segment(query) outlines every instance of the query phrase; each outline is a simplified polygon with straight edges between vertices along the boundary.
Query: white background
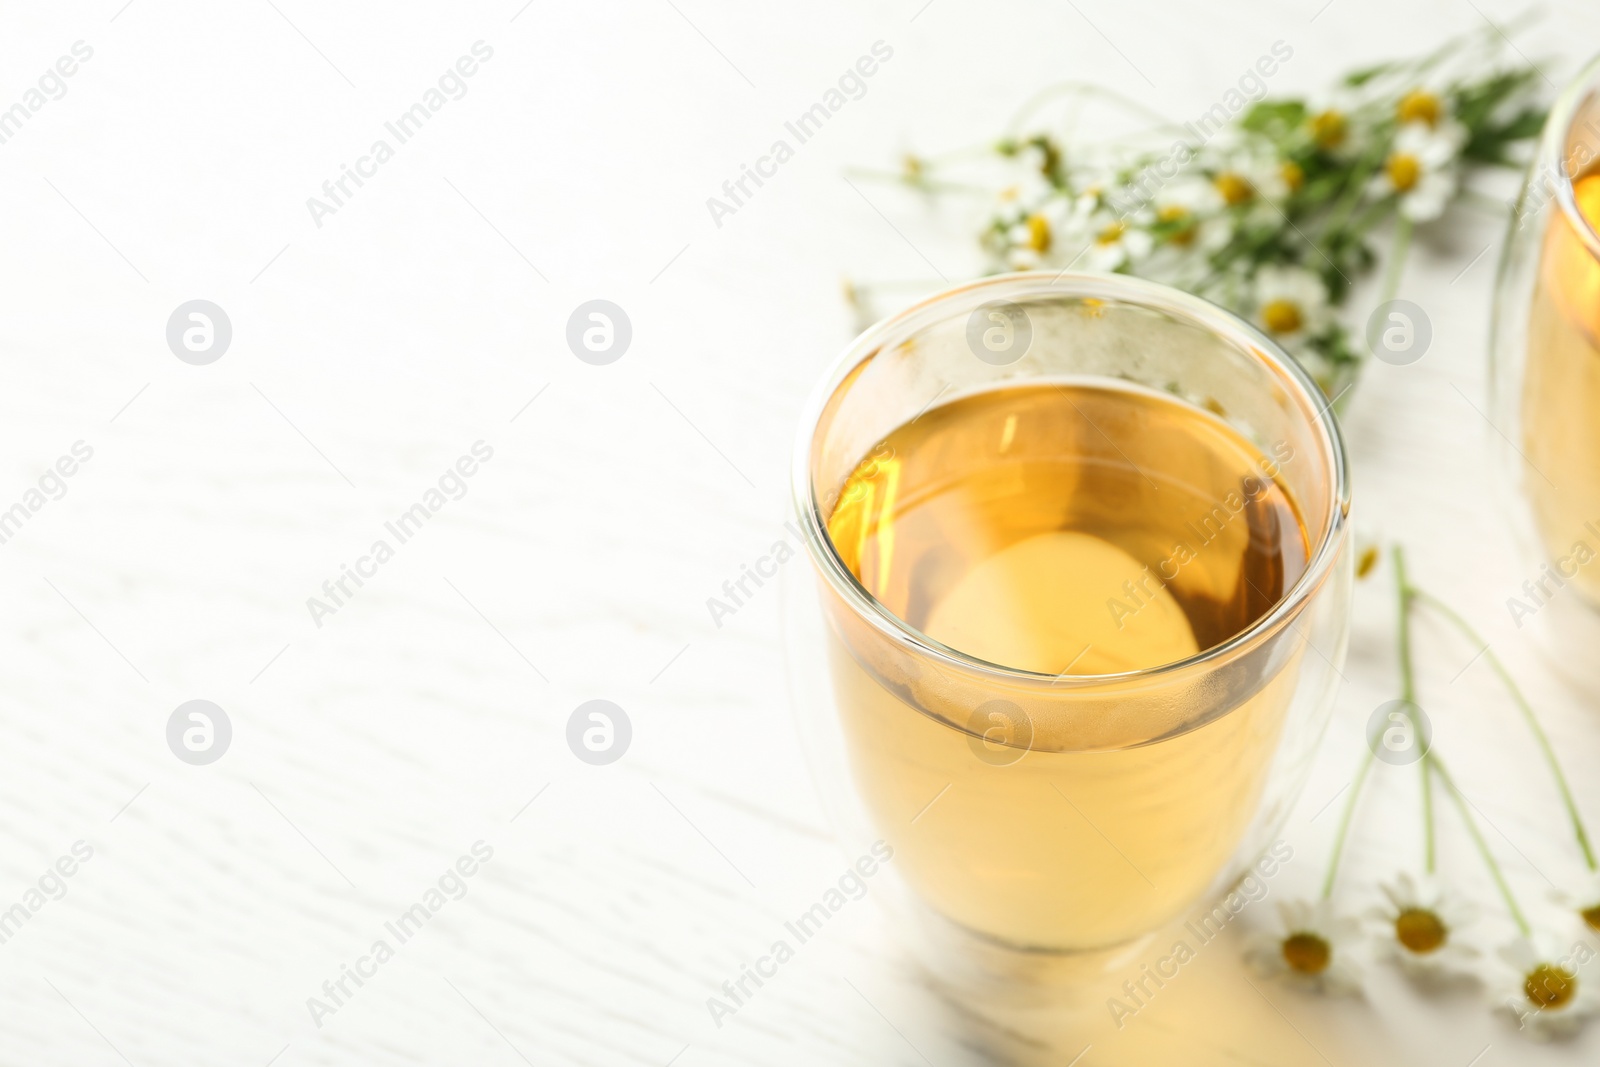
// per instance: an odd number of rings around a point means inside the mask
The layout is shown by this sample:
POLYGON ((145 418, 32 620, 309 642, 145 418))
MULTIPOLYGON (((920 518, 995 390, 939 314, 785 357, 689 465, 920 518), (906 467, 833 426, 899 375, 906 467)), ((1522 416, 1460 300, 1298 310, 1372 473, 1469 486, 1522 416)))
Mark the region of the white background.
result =
MULTIPOLYGON (((846 168, 982 142, 1037 88, 1069 78, 1115 87, 1178 121, 1198 114, 1279 38, 1295 49, 1271 90, 1314 93, 1353 65, 1420 51, 1514 9, 1488 0, 1194 4, 895 2, 765 5, 683 1, 313 5, 300 0, 102 0, 9 8, 0 21, 0 108, 82 39, 95 55, 0 152, 5 269, 0 321, 0 509, 81 438, 95 456, 1 551, 0 908, 8 907, 80 838, 95 854, 0 952, 0 1063, 37 1064, 979 1064, 1004 1037, 931 993, 870 904, 851 905, 733 1020, 715 1028, 704 1002, 831 884, 847 862, 828 834, 789 720, 775 592, 714 628, 704 602, 780 535, 790 443, 803 396, 854 329, 839 279, 957 280, 977 270, 969 209, 842 177, 846 168), (855 100, 720 229, 704 204, 879 39, 895 53, 855 100), (480 438, 495 457, 350 603, 315 627, 305 604, 480 438), (320 1030, 305 1005, 480 838, 495 857, 320 1030), (481 38, 495 57, 320 229, 304 205, 481 38), (563 341, 567 315, 593 297, 618 302, 634 323, 631 349, 607 368, 580 363, 563 341), (580 764, 563 741, 570 711, 601 696, 632 716, 632 748, 609 768, 580 764), (225 307, 235 336, 221 361, 189 367, 166 349, 167 316, 194 297, 225 307), (214 766, 188 767, 166 747, 167 716, 194 697, 226 708, 235 737, 214 766)), ((1434 348, 1417 366, 1371 368, 1347 417, 1361 531, 1409 544, 1417 578, 1480 622, 1537 695, 1590 816, 1600 819, 1595 710, 1551 678, 1503 605, 1521 583, 1489 475, 1484 390, 1488 298, 1503 221, 1492 200, 1420 235, 1402 292, 1432 316, 1434 348)), ((1081 1063, 1592 1063, 1600 1035, 1536 1052, 1475 993, 1423 997, 1378 965, 1362 1001, 1331 1003, 1241 978, 1234 931, 1119 1033, 1108 1030, 1102 990, 1060 1014, 1054 1063, 1081 1063)), ((1550 888, 1580 871, 1538 756, 1475 649, 1431 625, 1421 630, 1422 699, 1527 907, 1548 920, 1550 888)), ((1297 858, 1273 883, 1274 896, 1312 891, 1338 810, 1310 822, 1349 779, 1368 712, 1396 692, 1388 570, 1359 588, 1348 685, 1290 834, 1297 858)), ((1351 844, 1342 903, 1368 907, 1375 879, 1417 862, 1415 774, 1377 774, 1351 844)), ((1600 14, 1571 1, 1518 41, 1560 83, 1600 42, 1600 14)), ((1510 929, 1452 814, 1441 814, 1444 874, 1484 909, 1474 935, 1491 948, 1510 929)))

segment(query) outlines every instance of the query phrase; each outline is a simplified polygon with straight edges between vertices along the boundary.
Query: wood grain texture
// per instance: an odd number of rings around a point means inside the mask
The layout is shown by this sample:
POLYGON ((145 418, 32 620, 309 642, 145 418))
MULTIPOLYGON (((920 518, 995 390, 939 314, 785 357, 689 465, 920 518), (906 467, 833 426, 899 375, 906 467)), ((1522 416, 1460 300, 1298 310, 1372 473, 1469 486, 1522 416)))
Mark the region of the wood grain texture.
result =
MULTIPOLYGON (((1213 97, 1278 37, 1297 49, 1273 90, 1315 91, 1340 70, 1481 25, 1472 4, 1247 3, 1216 9, 1021 2, 995 9, 948 0, 766 7, 719 4, 204 5, 197 0, 111 0, 0 15, 0 105, 81 39, 95 55, 0 151, 7 224, 0 402, 0 507, 80 439, 95 453, 1 550, 0 910, 19 900, 80 839, 94 853, 0 950, 0 1064, 198 1064, 964 1065, 999 1061, 1109 1063, 1574 1063, 1592 1061, 1600 1038, 1535 1050, 1470 997, 1422 998, 1380 967, 1365 1002, 1326 1004, 1245 981, 1231 931, 1122 1031, 1109 1026, 1101 988, 1042 1012, 973 1009, 941 999, 868 902, 850 907, 732 1019, 716 1027, 705 1003, 835 879, 845 860, 826 828, 788 716, 776 596, 763 595, 716 628, 704 601, 779 534, 791 438, 803 396, 850 332, 838 277, 957 279, 975 270, 966 210, 840 180, 845 167, 985 140, 1032 90, 1063 77, 1106 83, 1176 117, 1213 97), (851 105, 720 228, 703 203, 878 39, 896 54, 851 105), (495 57, 320 228, 304 206, 479 39, 495 57), (495 451, 455 498, 320 627, 305 606, 478 440, 495 451), (319 1027, 306 1006, 480 840, 494 856, 319 1027), (567 315, 595 296, 619 302, 634 323, 631 351, 608 368, 583 365, 564 346, 567 315), (231 350, 206 368, 179 363, 162 336, 171 309, 198 296, 221 304, 235 327, 231 350), (235 728, 230 751, 208 768, 178 762, 163 735, 173 708, 196 697, 221 704, 235 728), (582 765, 563 740, 572 708, 600 696, 627 709, 635 738, 618 764, 582 765)), ((1469 212, 1420 236, 1404 291, 1433 317, 1434 350, 1414 368, 1372 367, 1348 416, 1361 531, 1411 544, 1418 578, 1479 620, 1536 693, 1562 754, 1583 768, 1600 747, 1593 705, 1549 674, 1502 606, 1520 582, 1488 471, 1482 399, 1492 252, 1455 277, 1502 229, 1498 215, 1469 212)), ((1431 625, 1421 632, 1424 700, 1523 897, 1538 904, 1577 870, 1534 749, 1472 649, 1431 625)), ((1292 827, 1281 893, 1308 892, 1318 879, 1334 817, 1317 813, 1349 781, 1368 711, 1395 693, 1389 591, 1363 585, 1339 711, 1292 827)), ((1353 907, 1418 849, 1413 781, 1385 773, 1375 783, 1348 858, 1353 907)), ((1568 6, 1528 39, 1558 79, 1598 37, 1594 12, 1568 6)), ((1483 905, 1486 943, 1506 933, 1489 887, 1453 824, 1443 832, 1444 867, 1483 905)), ((1576 773, 1580 804, 1600 818, 1600 782, 1576 773)))

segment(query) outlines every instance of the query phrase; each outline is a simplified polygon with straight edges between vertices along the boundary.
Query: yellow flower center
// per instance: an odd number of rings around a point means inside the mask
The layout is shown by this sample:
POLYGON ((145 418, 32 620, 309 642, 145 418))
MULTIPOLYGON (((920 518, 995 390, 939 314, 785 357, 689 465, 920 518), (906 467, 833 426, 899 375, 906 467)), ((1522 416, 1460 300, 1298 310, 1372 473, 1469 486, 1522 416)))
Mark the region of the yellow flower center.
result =
POLYGON ((1395 921, 1395 936, 1404 947, 1414 953, 1421 954, 1431 953, 1444 945, 1448 938, 1448 929, 1435 913, 1427 909, 1410 908, 1400 912, 1395 921))
POLYGON ((1344 113, 1330 109, 1314 115, 1310 122, 1311 135, 1315 144, 1321 149, 1334 149, 1344 142, 1348 133, 1348 124, 1344 113))
POLYGON ((1119 241, 1126 230, 1126 224, 1119 221, 1108 225, 1099 232, 1096 239, 1098 244, 1102 246, 1109 246, 1119 241))
POLYGON ((1297 331, 1303 326, 1303 316, 1298 305, 1290 300, 1278 299, 1269 302, 1262 307, 1262 319, 1268 330, 1277 334, 1289 334, 1297 331))
POLYGON ((1035 214, 1028 218, 1028 246, 1036 252, 1042 254, 1048 251, 1052 243, 1052 232, 1049 223, 1043 216, 1035 214))
POLYGON ((1307 975, 1316 975, 1325 971, 1331 961, 1332 952, 1329 943, 1318 935, 1306 932, 1298 932, 1284 939, 1281 945, 1281 953, 1288 966, 1296 972, 1307 975))
POLYGON ((1214 179, 1215 186, 1229 206, 1238 206, 1251 200, 1255 194, 1254 186, 1240 174, 1225 171, 1214 179))
POLYGON ((1360 555, 1356 568, 1356 578, 1365 578, 1376 566, 1380 558, 1378 547, 1369 545, 1360 555))
POLYGON ((1280 168, 1282 178, 1291 193, 1298 192, 1303 186, 1305 177, 1303 169, 1293 161, 1285 161, 1280 168))
POLYGON ((1541 1009, 1560 1008, 1569 1003, 1576 994, 1578 982, 1576 977, 1572 972, 1553 964, 1541 963, 1525 975, 1523 990, 1528 1001, 1541 1009))
POLYGON ((1600 902, 1586 908, 1581 909, 1579 913, 1585 924, 1595 931, 1600 932, 1600 902))
POLYGON ((1170 234, 1167 239, 1171 244, 1183 247, 1190 245, 1194 240, 1196 229, 1190 220, 1191 215, 1187 208, 1178 205, 1170 205, 1159 209, 1157 220, 1161 223, 1182 223, 1180 227, 1170 234))
POLYGON ((1386 174, 1395 190, 1402 193, 1409 191, 1418 183, 1421 175, 1421 166, 1416 157, 1403 153, 1395 153, 1390 156, 1385 165, 1386 174))
POLYGON ((1400 101, 1397 107, 1397 118, 1401 123, 1420 122, 1434 128, 1443 116, 1443 104, 1439 97, 1422 89, 1416 89, 1407 93, 1400 101))

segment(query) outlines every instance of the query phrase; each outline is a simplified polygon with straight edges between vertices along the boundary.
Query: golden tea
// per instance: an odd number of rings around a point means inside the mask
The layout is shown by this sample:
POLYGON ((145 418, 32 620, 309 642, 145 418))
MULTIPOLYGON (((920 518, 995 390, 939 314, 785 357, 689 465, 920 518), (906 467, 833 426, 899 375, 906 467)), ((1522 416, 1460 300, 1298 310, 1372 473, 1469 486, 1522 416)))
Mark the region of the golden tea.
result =
MULTIPOLYGON (((1600 567, 1586 565, 1600 554, 1600 263, 1564 213, 1553 212, 1544 239, 1529 314, 1522 418, 1526 469, 1522 480, 1544 548, 1560 576, 1544 575, 1537 584, 1542 596, 1529 593, 1533 605, 1541 604, 1569 579, 1593 603, 1600 604, 1600 567)), ((1591 172, 1574 180, 1575 200, 1591 231, 1600 232, 1600 173, 1591 172)))
POLYGON ((1004 697, 967 709, 941 702, 937 668, 904 677, 845 629, 832 643, 834 681, 859 789, 896 851, 896 865, 934 909, 971 930, 1020 947, 1080 948, 1111 944, 1152 928, 1194 899, 1232 856, 1257 807, 1299 669, 1299 648, 1279 658, 1270 670, 1196 677, 1193 704, 1217 705, 1217 686, 1228 686, 1222 714, 1187 722, 1181 699, 1146 737, 1118 694, 1137 682, 1113 677, 1189 659, 1246 631, 1279 602, 1307 568, 1308 536, 1297 505, 1276 477, 1293 452, 1286 443, 1261 451, 1214 413, 1159 392, 1125 384, 1036 381, 975 392, 935 407, 887 435, 844 483, 826 526, 835 550, 852 575, 889 612, 936 642, 995 666, 1074 681, 1057 704, 1004 697))
POLYGON ((827 526, 844 564, 876 599, 905 622, 952 648, 992 663, 1038 673, 1106 674, 1137 670, 1187 658, 1243 631, 1277 601, 1306 567, 1306 536, 1294 506, 1271 476, 1277 466, 1213 414, 1155 392, 1123 387, 1036 384, 984 392, 938 407, 897 430, 851 475, 827 526))

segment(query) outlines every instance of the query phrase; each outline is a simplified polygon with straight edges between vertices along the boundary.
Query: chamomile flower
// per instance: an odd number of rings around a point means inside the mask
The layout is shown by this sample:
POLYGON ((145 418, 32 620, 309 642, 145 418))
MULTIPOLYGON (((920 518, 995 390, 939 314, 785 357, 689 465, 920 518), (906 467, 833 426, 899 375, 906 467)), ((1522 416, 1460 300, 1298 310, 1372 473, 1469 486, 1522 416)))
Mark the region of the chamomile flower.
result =
POLYGON ((992 247, 1011 269, 1030 269, 1040 265, 1056 242, 1057 235, 1070 211, 1070 206, 1065 197, 1040 179, 1023 186, 1012 186, 1002 192, 991 223, 992 247))
POLYGON ((1403 872, 1391 882, 1378 884, 1388 903, 1373 910, 1373 917, 1382 924, 1381 943, 1385 957, 1393 960, 1413 979, 1439 983, 1475 978, 1478 951, 1461 939, 1461 929, 1472 921, 1474 914, 1470 907, 1448 895, 1430 877, 1418 880, 1403 872))
POLYGON ((1374 540, 1368 540, 1359 534, 1357 538, 1358 556, 1355 568, 1355 575, 1357 580, 1366 579, 1374 570, 1381 560, 1381 554, 1379 544, 1374 540))
POLYGON ((1381 172, 1372 180, 1371 193, 1378 197, 1397 195, 1399 212, 1408 219, 1418 222, 1431 220, 1441 215, 1459 185, 1456 162, 1464 142, 1460 126, 1450 123, 1435 128, 1419 122, 1403 125, 1396 135, 1381 172))
POLYGON ((1031 140, 1017 148, 1015 157, 1030 175, 1039 176, 1054 187, 1060 175, 1062 159, 1060 150, 1053 140, 1045 137, 1040 137, 1031 140))
POLYGON ((1293 160, 1285 159, 1279 166, 1279 174, 1290 197, 1296 193, 1305 185, 1305 173, 1301 165, 1293 160))
POLYGON ((1058 240, 1057 236, 1071 212, 1067 202, 1062 196, 1053 196, 1034 206, 1031 210, 1021 213, 1006 232, 1007 256, 1009 265, 1016 269, 1033 269, 1045 262, 1058 240))
POLYGON ((1298 133, 1312 147, 1325 156, 1341 162, 1347 162, 1361 155, 1370 144, 1374 118, 1373 110, 1360 93, 1345 87, 1339 87, 1315 95, 1306 101, 1302 126, 1298 133))
POLYGON ((1251 153, 1244 161, 1241 170, 1254 187, 1258 196, 1271 204, 1281 204, 1292 192, 1291 181, 1303 181, 1303 174, 1296 168, 1285 167, 1285 162, 1273 150, 1262 150, 1251 153))
POLYGON ((1227 243, 1232 233, 1232 222, 1223 212, 1225 199, 1213 183, 1198 178, 1184 178, 1176 181, 1157 191, 1153 197, 1154 222, 1167 233, 1162 242, 1181 249, 1204 252, 1214 251, 1227 243))
POLYGON ((1226 139, 1219 149, 1220 161, 1213 170, 1211 180, 1213 186, 1226 205, 1244 214, 1252 221, 1263 223, 1282 218, 1275 206, 1282 204, 1294 190, 1291 183, 1304 180, 1298 168, 1287 168, 1274 148, 1255 139, 1226 139))
POLYGON ((1300 349, 1312 338, 1322 333, 1332 321, 1327 289, 1319 275, 1302 267, 1264 266, 1257 273, 1255 281, 1254 319, 1272 338, 1291 350, 1300 349))
POLYGON ((1336 915, 1329 901, 1321 900, 1314 903, 1299 901, 1280 903, 1278 927, 1250 935, 1244 956, 1258 972, 1316 992, 1353 993, 1360 990, 1360 969, 1352 955, 1360 941, 1360 926, 1356 920, 1336 915))
POLYGON ((1570 1035, 1600 1009, 1600 990, 1596 990, 1588 976, 1580 976, 1578 963, 1570 950, 1563 950, 1555 940, 1542 936, 1520 938, 1500 950, 1499 957, 1508 970, 1497 1004, 1517 1020, 1520 1029, 1538 1041, 1570 1035))
POLYGON ((1421 125, 1434 130, 1453 121, 1448 100, 1443 94, 1427 87, 1420 86, 1411 89, 1401 96, 1395 107, 1395 120, 1401 125, 1421 125))
POLYGON ((1227 206, 1236 208, 1248 206, 1255 200, 1257 194, 1256 187, 1242 170, 1230 167, 1218 171, 1212 180, 1217 191, 1227 206))
POLYGON ((1022 243, 1010 243, 1006 249, 1005 254, 1006 265, 1009 269, 1017 271, 1035 270, 1043 264, 1043 252, 1037 247, 1026 241, 1022 243))
POLYGON ((1327 106, 1313 110, 1306 119, 1306 134, 1317 149, 1331 156, 1341 159, 1349 158, 1360 150, 1355 130, 1355 120, 1347 108, 1331 103, 1327 106))
POLYGON ((1074 198, 1074 208, 1081 215, 1086 217, 1090 212, 1105 205, 1109 194, 1118 188, 1119 184, 1118 178, 1112 171, 1094 170, 1077 178, 1073 183, 1075 189, 1074 198))
POLYGON ((1075 198, 1073 204, 1075 226, 1085 235, 1109 218, 1132 221, 1145 215, 1141 208, 1144 199, 1135 188, 1127 183, 1125 176, 1102 168, 1081 174, 1074 182, 1075 198))
POLYGON ((1150 253, 1154 240, 1148 232, 1134 224, 1133 220, 1119 216, 1101 208, 1081 217, 1076 228, 1083 246, 1081 261, 1091 270, 1107 272, 1129 267, 1142 260, 1150 253))
POLYGON ((1189 287, 1214 274, 1210 255, 1226 245, 1233 235, 1236 220, 1225 208, 1224 201, 1211 182, 1202 178, 1181 178, 1155 191, 1147 208, 1138 213, 1138 225, 1149 230, 1154 248, 1139 270, 1140 275, 1181 287, 1189 287))
POLYGON ((1589 932, 1600 933, 1600 873, 1591 871, 1587 873, 1582 882, 1570 890, 1558 890, 1555 894, 1557 902, 1563 909, 1576 916, 1585 926, 1589 932))
POLYGON ((1001 190, 996 214, 1013 217, 1024 217, 1049 200, 1058 191, 1042 175, 1030 170, 1016 175, 1015 180, 1001 190))

